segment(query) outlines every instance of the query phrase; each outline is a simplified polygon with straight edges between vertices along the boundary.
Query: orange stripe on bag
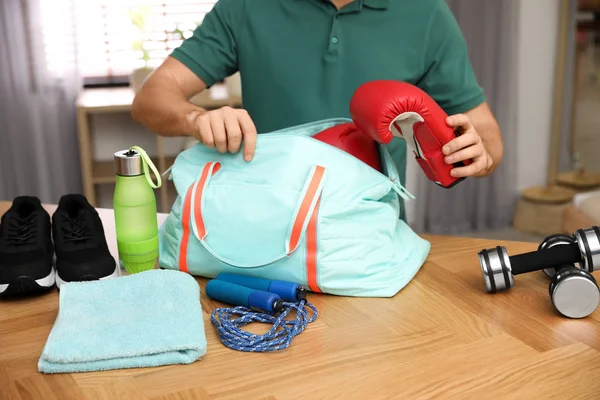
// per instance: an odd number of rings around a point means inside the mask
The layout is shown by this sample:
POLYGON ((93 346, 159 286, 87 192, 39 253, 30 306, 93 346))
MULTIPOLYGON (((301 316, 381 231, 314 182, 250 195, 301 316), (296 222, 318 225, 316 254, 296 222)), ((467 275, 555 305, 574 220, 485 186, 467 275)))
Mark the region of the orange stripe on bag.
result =
MULTIPOLYGON (((185 196, 181 218, 183 231, 181 241, 179 255, 179 264, 181 272, 188 272, 187 257, 187 252, 190 234, 190 226, 192 203, 192 197, 194 190, 194 184, 192 184, 187 191, 185 196)), ((196 192, 200 188, 199 196, 195 198, 195 202, 199 203, 201 199, 202 189, 206 181, 210 168, 213 163, 207 163, 202 172, 200 181, 196 185, 196 192)), ((204 222, 200 213, 198 218, 196 217, 196 224, 199 220, 204 233, 204 222)), ((213 174, 217 172, 220 168, 220 163, 214 163, 213 174)))
POLYGON ((183 230, 180 247, 179 254, 179 267, 182 272, 188 272, 187 259, 187 251, 190 233, 190 223, 191 205, 192 189, 193 185, 191 185, 187 192, 185 196, 181 218, 182 226, 183 230))
POLYGON ((313 200, 320 186, 321 181, 324 175, 325 170, 322 166, 317 166, 306 193, 303 199, 291 232, 290 239, 289 253, 293 252, 296 247, 297 246, 313 200))
POLYGON ((320 197, 319 197, 307 228, 307 253, 306 257, 308 284, 310 290, 320 293, 321 291, 318 285, 317 278, 317 227, 318 213, 320 202, 320 197))
POLYGON ((213 163, 207 163, 204 167, 201 174, 200 178, 196 186, 194 197, 194 210, 195 222, 198 234, 201 240, 206 237, 206 229, 203 218, 202 211, 202 203, 203 191, 205 186, 208 179, 210 168, 214 164, 211 176, 215 174, 220 168, 220 163, 215 162, 213 163))

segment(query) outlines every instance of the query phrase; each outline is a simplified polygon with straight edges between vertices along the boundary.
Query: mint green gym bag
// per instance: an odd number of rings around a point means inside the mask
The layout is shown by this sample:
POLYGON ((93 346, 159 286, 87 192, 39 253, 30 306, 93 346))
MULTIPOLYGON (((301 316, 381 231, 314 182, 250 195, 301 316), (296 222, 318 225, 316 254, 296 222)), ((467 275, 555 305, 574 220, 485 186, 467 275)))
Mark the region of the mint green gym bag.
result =
POLYGON ((391 297, 407 285, 420 269, 430 252, 430 243, 419 236, 400 218, 401 203, 399 197, 408 200, 411 196, 400 184, 396 168, 385 146, 380 146, 384 175, 346 152, 311 137, 315 134, 334 125, 352 121, 345 119, 328 119, 259 135, 253 160, 246 162, 241 151, 235 154, 225 153, 197 144, 180 153, 172 166, 170 178, 174 183, 178 195, 169 214, 159 229, 159 264, 162 268, 180 270, 196 276, 213 278, 222 271, 263 278, 296 282, 315 292, 347 296, 370 297, 391 297))

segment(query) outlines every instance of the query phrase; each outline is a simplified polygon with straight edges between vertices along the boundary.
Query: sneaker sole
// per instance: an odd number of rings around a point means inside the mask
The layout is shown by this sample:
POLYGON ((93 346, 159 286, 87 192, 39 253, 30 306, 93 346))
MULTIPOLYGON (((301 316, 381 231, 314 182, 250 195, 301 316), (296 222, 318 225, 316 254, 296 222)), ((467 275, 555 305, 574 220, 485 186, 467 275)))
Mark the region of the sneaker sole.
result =
MULTIPOLYGON (((114 271, 109 275, 102 277, 97 277, 93 275, 86 275, 81 281, 81 282, 90 281, 102 280, 115 278, 119 276, 120 276, 119 266, 117 264, 114 271)), ((61 285, 71 282, 75 282, 73 281, 66 281, 62 279, 58 273, 56 273, 56 285, 59 290, 61 285)))
POLYGON ((29 276, 20 276, 4 284, 0 284, 0 295, 9 295, 20 294, 50 290, 54 286, 56 281, 54 267, 48 276, 39 279, 35 279, 29 276))

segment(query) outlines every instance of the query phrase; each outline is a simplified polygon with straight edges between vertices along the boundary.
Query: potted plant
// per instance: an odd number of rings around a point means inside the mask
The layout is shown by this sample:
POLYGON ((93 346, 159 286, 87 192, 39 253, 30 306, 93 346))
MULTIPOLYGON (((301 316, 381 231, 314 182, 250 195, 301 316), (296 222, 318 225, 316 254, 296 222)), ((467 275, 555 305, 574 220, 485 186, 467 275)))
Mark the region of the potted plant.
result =
POLYGON ((139 90, 145 81, 155 69, 149 66, 150 56, 149 50, 145 47, 146 37, 145 35, 148 30, 147 21, 150 11, 149 6, 130 7, 129 16, 134 27, 137 29, 135 33, 135 39, 132 44, 132 48, 134 51, 142 54, 142 65, 134 69, 131 73, 129 78, 130 84, 135 93, 139 90))

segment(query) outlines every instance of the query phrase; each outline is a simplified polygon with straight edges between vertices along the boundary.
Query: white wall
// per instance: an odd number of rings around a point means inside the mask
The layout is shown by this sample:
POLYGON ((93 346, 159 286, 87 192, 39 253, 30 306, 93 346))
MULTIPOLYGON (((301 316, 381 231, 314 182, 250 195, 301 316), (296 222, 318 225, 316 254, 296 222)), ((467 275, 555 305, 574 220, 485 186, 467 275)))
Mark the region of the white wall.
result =
POLYGON ((516 78, 518 83, 517 96, 517 150, 518 154, 517 169, 517 189, 521 190, 528 187, 542 185, 546 183, 550 151, 555 57, 557 50, 557 37, 559 26, 559 0, 520 0, 519 36, 518 49, 518 73, 516 78))

